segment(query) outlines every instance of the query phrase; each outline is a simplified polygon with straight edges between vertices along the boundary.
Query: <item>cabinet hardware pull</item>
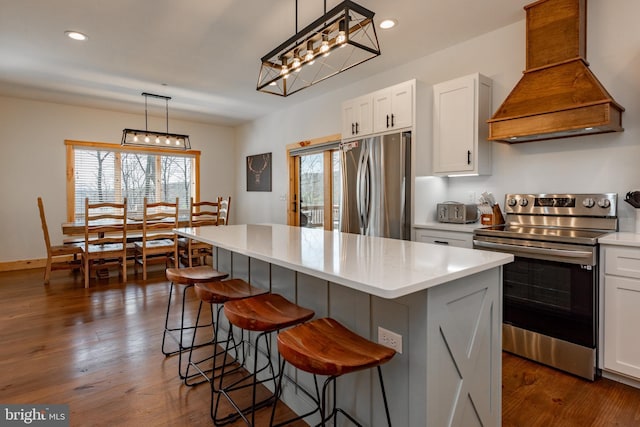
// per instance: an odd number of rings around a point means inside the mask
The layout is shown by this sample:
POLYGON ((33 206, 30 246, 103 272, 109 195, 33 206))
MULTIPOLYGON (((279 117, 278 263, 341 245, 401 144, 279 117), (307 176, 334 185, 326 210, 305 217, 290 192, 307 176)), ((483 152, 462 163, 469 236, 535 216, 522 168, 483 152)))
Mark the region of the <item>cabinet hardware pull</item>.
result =
POLYGON ((471 152, 472 151, 468 150, 467 155, 467 164, 470 165, 471 163, 471 152))
POLYGON ((353 136, 355 133, 355 124, 353 123, 351 124, 352 128, 352 132, 351 132, 353 136))
POLYGON ((436 244, 449 245, 449 242, 448 241, 434 240, 435 245, 436 244))
POLYGON ((359 124, 360 123, 356 122, 355 127, 356 132, 354 133, 358 134, 359 132, 359 124))
POLYGON ((387 113, 386 118, 386 127, 389 128, 389 116, 387 113))
POLYGON ((394 127, 395 126, 394 121, 394 114, 391 114, 391 127, 394 127))

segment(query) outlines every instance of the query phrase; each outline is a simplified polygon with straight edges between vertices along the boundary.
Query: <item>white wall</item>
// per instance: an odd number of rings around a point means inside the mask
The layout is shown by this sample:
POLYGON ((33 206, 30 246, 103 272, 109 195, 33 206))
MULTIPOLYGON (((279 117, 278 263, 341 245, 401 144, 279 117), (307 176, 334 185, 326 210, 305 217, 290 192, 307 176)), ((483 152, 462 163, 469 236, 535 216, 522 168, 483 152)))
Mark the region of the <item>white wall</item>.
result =
MULTIPOLYGON (((50 234, 54 243, 62 243, 61 223, 66 219, 66 180, 65 139, 99 142, 120 143, 123 128, 141 128, 144 124, 144 115, 139 115, 13 98, 0 97, 0 147, 0 240, 0 262, 44 258, 46 254, 36 200, 39 195, 43 197, 50 234)), ((193 150, 201 150, 201 198, 205 199, 225 195, 232 195, 231 222, 236 222, 235 209, 235 193, 236 187, 233 161, 228 160, 236 158, 235 147, 235 131, 231 128, 174 120, 170 121, 170 131, 189 134, 193 150)), ((150 117, 150 129, 154 122, 150 117)))
MULTIPOLYGON (((640 36, 634 17, 640 16, 640 2, 632 0, 589 1, 587 49, 591 69, 617 102, 627 108, 622 118, 625 132, 511 145, 496 143, 493 147, 493 175, 485 177, 446 178, 446 195, 439 191, 433 197, 431 189, 441 187, 430 180, 418 180, 416 187, 415 222, 433 219, 435 203, 445 200, 467 201, 470 192, 492 191, 500 201, 509 192, 617 192, 619 196, 620 230, 633 231, 635 213, 630 206, 622 201, 627 191, 640 188, 640 36)), ((425 164, 431 148, 431 84, 480 71, 493 80, 493 111, 497 109, 521 76, 525 66, 525 20, 431 55, 400 66, 390 72, 373 76, 335 92, 329 93, 303 104, 295 104, 295 94, 291 98, 291 107, 258 120, 240 129, 238 153, 242 160, 247 155, 270 151, 274 153, 273 193, 246 193, 244 175, 237 174, 237 194, 242 207, 238 217, 239 222, 286 222, 286 205, 278 199, 287 192, 287 174, 285 166, 285 145, 300 140, 318 137, 340 131, 340 103, 344 100, 415 77, 427 89, 419 92, 417 117, 418 125, 416 142, 419 148, 416 161, 425 164)), ((361 72, 360 68, 346 72, 361 72)))

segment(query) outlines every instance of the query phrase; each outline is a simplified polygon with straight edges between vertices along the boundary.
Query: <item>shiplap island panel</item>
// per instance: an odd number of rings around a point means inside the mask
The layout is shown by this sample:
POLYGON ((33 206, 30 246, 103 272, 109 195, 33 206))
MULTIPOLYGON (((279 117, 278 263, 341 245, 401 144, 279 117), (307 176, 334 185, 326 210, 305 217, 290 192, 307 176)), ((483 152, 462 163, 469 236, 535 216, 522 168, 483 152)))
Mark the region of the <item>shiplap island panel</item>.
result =
MULTIPOLYGON (((216 248, 215 265, 220 270, 282 295, 316 312, 316 317, 331 316, 364 337, 377 341, 378 326, 403 335, 403 351, 383 367, 393 426, 465 426, 472 425, 499 426, 501 417, 501 327, 502 265, 512 261, 512 255, 452 247, 273 224, 252 224, 217 227, 183 228, 176 230, 177 234, 211 244, 216 248)), ((338 398, 340 405, 354 415, 363 425, 376 426, 386 424, 375 370, 343 376, 338 382, 338 398)), ((285 386, 283 399, 295 412, 302 413, 310 408, 310 400, 292 381, 285 386)), ((288 375, 300 386, 313 391, 312 376, 289 367, 288 375)))

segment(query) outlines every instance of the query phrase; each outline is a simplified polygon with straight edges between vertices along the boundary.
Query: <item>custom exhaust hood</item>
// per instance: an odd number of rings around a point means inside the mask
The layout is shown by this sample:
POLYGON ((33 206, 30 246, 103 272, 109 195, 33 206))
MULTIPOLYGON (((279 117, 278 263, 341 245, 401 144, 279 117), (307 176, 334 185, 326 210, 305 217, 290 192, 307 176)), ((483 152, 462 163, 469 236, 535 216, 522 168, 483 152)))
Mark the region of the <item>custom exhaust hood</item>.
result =
POLYGON ((562 138, 580 135, 622 131, 621 117, 624 108, 615 101, 590 70, 586 58, 586 0, 540 0, 526 6, 526 69, 523 76, 488 123, 489 127, 489 140, 513 143, 562 138))

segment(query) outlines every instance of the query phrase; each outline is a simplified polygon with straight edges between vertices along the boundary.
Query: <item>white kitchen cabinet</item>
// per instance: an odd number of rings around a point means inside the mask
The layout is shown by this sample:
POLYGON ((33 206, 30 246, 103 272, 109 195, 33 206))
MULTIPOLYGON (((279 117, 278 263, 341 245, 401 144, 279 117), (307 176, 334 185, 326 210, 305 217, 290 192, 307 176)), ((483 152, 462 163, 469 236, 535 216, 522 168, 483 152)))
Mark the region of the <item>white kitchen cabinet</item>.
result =
POLYGON ((371 94, 345 101, 342 105, 342 139, 354 138, 368 135, 373 132, 373 124, 372 95, 371 94))
POLYGON ((384 132, 397 129, 410 128, 413 124, 413 112, 415 85, 415 80, 410 80, 373 93, 373 129, 374 133, 384 132))
POLYGON ((640 247, 628 247, 601 245, 604 262, 604 283, 603 356, 603 368, 610 371, 640 380, 640 336, 638 329, 640 322, 640 247))
POLYGON ((468 248, 473 248, 473 234, 469 232, 446 231, 440 230, 415 228, 415 241, 420 242, 444 245, 468 248))
POLYGON ((434 101, 433 110, 433 171, 435 175, 491 175, 492 157, 492 144, 487 140, 488 134, 488 126, 486 122, 491 117, 491 103, 492 81, 483 75, 477 73, 434 85, 433 90, 434 101))

